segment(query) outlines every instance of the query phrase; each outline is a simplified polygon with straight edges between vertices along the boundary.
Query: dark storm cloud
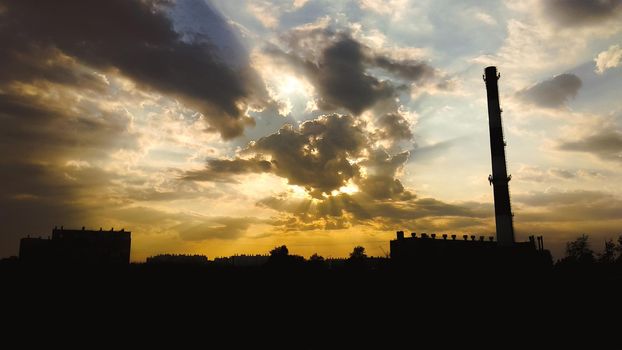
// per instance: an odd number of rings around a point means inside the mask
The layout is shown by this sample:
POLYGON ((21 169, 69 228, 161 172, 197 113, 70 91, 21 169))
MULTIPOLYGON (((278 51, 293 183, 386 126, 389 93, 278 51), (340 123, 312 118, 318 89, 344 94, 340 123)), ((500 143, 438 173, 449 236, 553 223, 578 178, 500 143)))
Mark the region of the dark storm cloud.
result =
POLYGON ((604 160, 613 160, 622 161, 622 132, 614 130, 603 130, 579 140, 573 141, 567 141, 561 142, 558 146, 559 149, 567 151, 583 152, 593 154, 604 160))
POLYGON ((255 154, 255 158, 228 160, 224 159, 208 161, 206 169, 202 170, 186 172, 182 179, 198 181, 234 182, 232 175, 248 173, 270 172, 287 179, 290 184, 304 187, 312 196, 321 198, 323 193, 327 194, 345 185, 348 180, 359 174, 359 166, 353 163, 348 159, 358 156, 368 144, 362 125, 350 116, 328 115, 302 123, 297 129, 288 124, 275 133, 251 142, 242 153, 255 154), (270 161, 264 160, 269 157, 270 161))
POLYGON ((555 21, 562 25, 569 26, 575 26, 601 23, 606 20, 612 19, 622 14, 622 0, 543 0, 542 3, 546 14, 555 21))
POLYGON ((228 182, 235 182, 233 176, 242 174, 268 172, 272 171, 272 164, 268 161, 260 159, 245 159, 237 158, 232 160, 226 159, 213 159, 208 161, 206 169, 186 172, 182 177, 184 180, 199 181, 228 182))
POLYGON ((388 82, 381 81, 365 72, 365 57, 362 45, 358 42, 350 38, 344 37, 327 47, 323 52, 319 65, 314 73, 322 96, 322 104, 324 108, 345 107, 353 113, 358 115, 378 101, 395 95, 394 87, 388 82))
POLYGON ((558 108, 564 106, 570 99, 575 97, 582 85, 582 81, 575 74, 561 74, 553 78, 536 84, 526 89, 517 92, 518 97, 525 101, 541 107, 550 108, 558 108))
POLYGON ((391 156, 384 150, 378 149, 372 151, 366 160, 359 162, 360 165, 365 166, 367 173, 365 177, 356 177, 355 182, 361 191, 365 193, 374 199, 407 199, 414 198, 413 194, 405 190, 400 181, 396 178, 399 172, 407 161, 409 157, 409 152, 404 152, 391 156))
POLYGON ((349 116, 328 115, 307 122, 303 122, 297 131, 291 126, 287 125, 276 133, 262 138, 250 144, 247 151, 263 155, 269 155, 276 175, 287 178, 290 184, 304 186, 313 197, 321 197, 322 193, 328 193, 345 185, 347 181, 359 174, 359 167, 347 159, 357 157, 367 145, 367 139, 361 125, 349 116))
POLYGON ((58 98, 50 100, 39 96, 24 96, 7 91, 0 95, 0 161, 4 163, 25 161, 38 162, 61 162, 76 158, 81 159, 94 157, 101 159, 109 157, 110 153, 121 149, 130 150, 138 148, 137 135, 130 131, 131 117, 123 112, 115 113, 98 110, 92 110, 86 105, 75 105, 71 108, 65 108, 73 101, 66 100, 61 93, 58 98))
MULTIPOLYGON (((426 63, 412 60, 395 60, 385 56, 378 55, 372 59, 373 64, 378 67, 384 69, 389 72, 400 78, 414 82, 425 81, 434 77, 436 73, 435 69, 426 63)), ((444 86, 438 85, 442 88, 444 86)))
POLYGON ((350 225, 375 225, 382 224, 392 230, 396 227, 420 220, 429 220, 440 219, 459 222, 460 218, 472 220, 472 224, 491 216, 492 210, 489 205, 477 203, 469 203, 451 204, 430 198, 417 199, 413 197, 407 200, 377 200, 362 192, 352 194, 344 193, 317 201, 302 199, 293 199, 279 196, 265 198, 257 202, 257 206, 274 209, 282 213, 283 219, 279 222, 273 222, 274 226, 281 226, 287 230, 314 229, 328 229, 328 223, 334 224, 333 220, 348 217, 350 225))
POLYGON ((361 44, 350 38, 345 37, 340 40, 330 43, 326 42, 320 44, 326 46, 319 55, 321 57, 307 57, 304 52, 291 51, 286 53, 277 48, 273 47, 267 50, 274 58, 292 66, 302 74, 306 75, 316 88, 319 95, 317 103, 323 110, 334 110, 340 108, 344 108, 357 115, 369 108, 380 100, 396 96, 395 88, 388 82, 380 80, 366 73, 365 62, 366 58, 361 44))
POLYGON ((47 63, 50 58, 59 57, 73 58, 86 65, 105 71, 117 71, 133 80, 143 87, 177 98, 204 114, 209 124, 210 130, 220 132, 223 138, 231 138, 242 134, 244 126, 253 123, 249 118, 244 117, 240 105, 248 101, 258 79, 250 70, 234 71, 219 59, 214 46, 202 41, 189 42, 181 40, 180 35, 174 31, 171 21, 164 11, 171 3, 160 1, 116 0, 105 1, 85 0, 65 0, 46 2, 23 0, 4 3, 7 10, 0 16, 0 60, 4 68, 0 74, 0 82, 43 80, 81 85, 81 80, 92 78, 65 67, 47 63))
POLYGON ((369 196, 369 200, 383 199, 404 200, 414 198, 413 194, 406 190, 397 178, 403 166, 408 161, 409 151, 391 155, 384 149, 374 147, 365 130, 365 124, 350 116, 326 115, 303 123, 297 129, 290 125, 285 126, 275 133, 252 142, 239 153, 255 155, 250 159, 237 158, 232 160, 224 159, 208 161, 206 169, 186 172, 181 178, 193 181, 235 182, 234 175, 240 174, 268 172, 287 179, 289 184, 304 187, 309 194, 317 199, 322 199, 351 182, 357 185, 362 192, 369 196))
MULTIPOLYGON (((65 85, 95 89, 102 91, 105 87, 104 82, 94 74, 83 69, 72 59, 63 55, 61 51, 52 47, 42 47, 37 44, 32 44, 25 39, 4 30, 0 30, 0 65, 4 68, 0 72, 0 82, 6 84, 15 81, 25 82, 44 81, 65 85)), ((7 25, 3 23, 0 28, 5 29, 7 25)), ((0 23, 4 21, 0 15, 0 23)))
POLYGON ((271 47, 266 50, 273 58, 289 65, 302 74, 306 75, 316 88, 319 95, 318 106, 326 110, 334 110, 343 107, 357 116, 380 101, 395 98, 402 86, 387 80, 382 80, 368 72, 372 68, 382 69, 408 83, 416 83, 425 81, 435 76, 435 70, 424 62, 396 60, 375 52, 347 34, 343 33, 335 33, 332 29, 316 29, 309 30, 301 29, 292 31, 284 36, 284 41, 287 46, 287 52, 275 47, 271 47))
POLYGON ((378 136, 383 139, 394 140, 409 140, 413 138, 411 127, 409 122, 403 115, 396 113, 390 113, 380 117, 376 122, 376 126, 379 127, 378 136))

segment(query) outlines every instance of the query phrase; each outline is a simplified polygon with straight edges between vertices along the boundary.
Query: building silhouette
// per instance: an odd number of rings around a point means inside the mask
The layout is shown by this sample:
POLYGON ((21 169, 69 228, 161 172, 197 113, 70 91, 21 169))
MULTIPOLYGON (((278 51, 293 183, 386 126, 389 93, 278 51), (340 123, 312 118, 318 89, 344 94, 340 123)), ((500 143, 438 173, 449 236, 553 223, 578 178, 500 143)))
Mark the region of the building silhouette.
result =
POLYGON ((496 230, 496 238, 473 235, 462 235, 461 239, 455 235, 444 234, 437 239, 436 234, 429 234, 424 233, 419 236, 412 232, 411 237, 405 237, 403 231, 397 231, 397 238, 390 242, 391 258, 396 264, 429 264, 440 267, 450 265, 479 267, 484 268, 498 267, 502 268, 552 265, 551 253, 543 248, 543 237, 530 236, 528 242, 516 242, 514 237, 513 218, 509 193, 509 182, 511 178, 507 173, 507 167, 505 153, 506 144, 503 133, 498 87, 499 75, 495 66, 485 67, 484 81, 486 85, 488 105, 492 174, 487 177, 493 187, 496 230))
POLYGON ((112 229, 105 231, 101 229, 97 230, 86 230, 83 226, 80 230, 66 229, 62 227, 53 229, 51 238, 36 238, 30 237, 22 238, 20 242, 19 259, 25 263, 37 263, 41 264, 50 263, 93 265, 100 264, 130 264, 131 232, 123 229, 116 231, 112 229))
POLYGON ((196 255, 174 254, 161 254, 146 258, 146 264, 173 264, 196 265, 204 265, 209 263, 208 257, 204 255, 196 255))
POLYGON ((268 261, 270 257, 269 255, 247 255, 243 254, 241 255, 235 255, 228 257, 218 257, 214 259, 214 263, 218 265, 226 266, 243 267, 256 267, 265 265, 268 261))
POLYGON ((530 236, 528 242, 515 242, 510 246, 500 244, 491 236, 444 234, 440 235, 423 233, 419 236, 413 232, 410 237, 405 237, 404 231, 397 231, 397 238, 390 242, 390 248, 391 260, 398 265, 423 266, 433 266, 437 268, 449 267, 474 268, 491 270, 497 268, 505 268, 509 267, 524 268, 549 266, 553 263, 550 252, 544 249, 542 236, 530 236))

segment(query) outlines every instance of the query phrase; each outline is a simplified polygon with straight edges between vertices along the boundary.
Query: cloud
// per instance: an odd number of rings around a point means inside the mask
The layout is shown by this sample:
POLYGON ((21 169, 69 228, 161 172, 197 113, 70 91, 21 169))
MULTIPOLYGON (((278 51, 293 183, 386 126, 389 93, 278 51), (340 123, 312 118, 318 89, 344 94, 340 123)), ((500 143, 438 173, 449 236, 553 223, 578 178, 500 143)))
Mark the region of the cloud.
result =
POLYGON ((489 14, 485 12, 481 11, 478 11, 474 13, 473 17, 479 21, 487 25, 492 26, 496 26, 498 23, 496 19, 489 14))
POLYGON ((421 146, 417 146, 410 151, 410 161, 420 163, 428 161, 434 159, 438 157, 449 150, 453 147, 460 141, 464 139, 464 137, 459 137, 453 139, 442 141, 429 145, 421 146))
POLYGON ((419 229, 437 228, 452 229, 485 225, 485 221, 491 218, 492 212, 490 205, 469 202, 465 203, 451 204, 431 198, 424 198, 418 199, 413 197, 403 200, 377 200, 363 192, 351 194, 344 193, 319 200, 289 198, 288 195, 268 197, 258 201, 257 206, 273 209, 281 213, 282 219, 272 224, 287 231, 293 231, 303 229, 328 229, 327 224, 335 225, 335 220, 347 219, 348 224, 342 228, 358 225, 370 226, 385 230, 393 230, 397 227, 419 227, 419 229), (464 222, 463 218, 468 218, 471 222, 464 222), (460 226, 451 226, 458 223, 460 226))
POLYGON ((285 14, 295 12, 305 6, 308 0, 279 1, 269 0, 256 0, 248 2, 241 2, 246 5, 249 12, 266 28, 275 29, 279 27, 281 17, 285 14))
POLYGON ((405 189, 401 183, 397 178, 398 174, 408 160, 409 156, 408 151, 391 156, 384 149, 376 149, 371 151, 369 157, 357 164, 365 167, 366 171, 366 175, 357 177, 353 180, 358 186, 361 191, 368 195, 373 199, 407 199, 414 198, 413 194, 405 189))
POLYGON ((600 42, 609 42, 619 34, 622 28, 619 24, 622 19, 621 0, 588 1, 580 0, 524 0, 522 1, 506 1, 502 3, 508 11, 502 11, 494 16, 505 20, 499 23, 507 28, 499 37, 504 37, 501 47, 490 47, 487 54, 478 57, 473 61, 488 65, 494 65, 502 68, 502 73, 507 82, 514 82, 515 87, 528 82, 535 77, 538 78, 556 71, 574 70, 585 61, 587 56, 593 55, 594 45, 600 42))
POLYGON ((297 68, 312 81, 319 94, 319 99, 315 103, 325 110, 334 110, 338 108, 344 108, 357 115, 369 108, 380 100, 395 96, 395 89, 389 82, 381 81, 365 72, 365 56, 362 45, 350 37, 343 37, 332 42, 323 42, 327 39, 323 38, 318 44, 324 46, 319 57, 305 57, 304 52, 291 51, 286 53, 274 48, 268 51, 274 57, 297 68))
POLYGON ((206 169, 190 171, 185 172, 181 179, 195 181, 231 182, 235 182, 232 176, 242 174, 268 172, 272 171, 272 164, 268 161, 256 158, 252 159, 247 159, 237 158, 232 160, 226 159, 213 159, 208 161, 206 169))
POLYGON ((403 140, 409 140, 413 138, 410 122, 402 115, 398 113, 390 113, 380 116, 376 122, 376 126, 380 129, 376 132, 380 138, 394 141, 403 140))
POLYGON ((188 241, 202 241, 212 239, 235 239, 239 238, 245 234, 250 226, 255 223, 261 223, 262 220, 250 217, 209 217, 192 221, 186 220, 174 229, 179 232, 180 239, 188 241))
POLYGON ((368 142, 360 123, 350 116, 328 115, 301 124, 297 130, 288 124, 276 133, 250 143, 246 152, 269 156, 274 169, 274 174, 288 179, 289 183, 293 185, 299 185, 307 189, 312 196, 319 197, 346 185, 346 181, 359 174, 359 166, 350 160, 360 155, 368 142))
POLYGON ((271 172, 278 176, 288 179, 289 184, 302 186, 313 196, 319 198, 346 185, 347 181, 359 174, 359 166, 353 161, 368 145, 368 140, 363 129, 363 124, 350 116, 326 115, 302 123, 297 129, 288 124, 275 133, 250 142, 241 153, 255 155, 252 159, 237 158, 233 160, 209 160, 205 170, 190 171, 184 174, 183 179, 197 181, 226 181, 231 175, 249 173, 271 172))
MULTIPOLYGON (((383 148, 376 147, 365 127, 365 123, 350 116, 332 114, 323 116, 302 123, 297 129, 290 125, 285 126, 275 133, 251 142, 239 154, 253 156, 253 158, 245 158, 209 160, 205 169, 185 172, 182 179, 193 181, 234 182, 233 176, 239 174, 269 172, 277 176, 287 179, 289 184, 301 186, 314 198, 322 199, 345 187, 353 184, 373 199, 407 199, 415 196, 406 190, 397 178, 409 155, 409 151, 391 155, 383 148)), ((384 128, 379 131, 397 133, 396 128, 407 127, 399 120, 388 120, 384 128)), ((412 136, 401 130, 398 135, 389 136, 398 139, 412 136)))
POLYGON ((559 191, 535 192, 519 195, 513 195, 513 201, 526 205, 524 212, 519 216, 529 221, 534 221, 538 220, 549 221, 568 221, 619 220, 622 209, 622 200, 612 194, 598 191, 579 190, 565 192, 559 191))
POLYGON ((566 26, 578 26, 598 24, 616 18, 622 14, 622 1, 618 0, 598 0, 594 1, 576 0, 542 0, 541 2, 544 7, 544 12, 558 24, 566 26))
POLYGON ((62 90, 57 90, 55 95, 51 97, 43 92, 50 87, 44 84, 39 87, 31 86, 27 89, 38 94, 27 96, 22 95, 17 91, 8 91, 0 96, 0 157, 3 162, 14 161, 48 161, 95 157, 102 159, 109 157, 110 153, 120 149, 131 150, 138 148, 138 134, 131 130, 131 116, 121 111, 110 111, 94 109, 88 103, 76 104, 71 108, 65 107, 73 102, 70 97, 64 94, 62 90))
POLYGON ((559 143, 558 148, 565 151, 583 152, 595 155, 604 160, 611 160, 622 161, 622 132, 615 130, 606 129, 608 130, 602 130, 575 141, 563 141, 559 143))
MULTIPOLYGON (((180 100, 204 115, 208 123, 208 130, 218 132, 226 139, 241 135, 245 125, 252 125, 252 120, 244 115, 244 105, 252 102, 253 94, 262 94, 261 87, 253 71, 248 68, 234 70, 222 61, 216 48, 205 40, 189 40, 175 31, 172 21, 167 14, 167 8, 174 5, 168 2, 131 0, 91 1, 64 0, 42 4, 36 1, 26 0, 6 4, 7 11, 0 18, 3 29, 0 37, 3 71, 0 75, 0 81, 26 81, 45 79, 56 82, 72 82, 77 85, 90 75, 64 69, 54 64, 47 64, 50 57, 57 60, 75 60, 84 65, 106 72, 116 72, 130 78, 142 88, 152 90, 180 100)), ((222 28, 227 28, 227 23, 205 4, 202 9, 222 28)))
POLYGON ((524 164, 520 166, 515 174, 515 178, 522 182, 525 181, 539 183, 545 182, 559 184, 559 180, 569 180, 573 181, 600 178, 604 175, 600 172, 593 169, 569 169, 553 168, 543 169, 537 166, 526 165, 524 164))
POLYGON ((235 240, 234 239, 242 238, 252 224, 262 224, 265 220, 253 217, 208 216, 184 212, 169 212, 142 206, 133 206, 115 209, 110 211, 110 215, 115 218, 120 222, 129 222, 140 227, 152 226, 157 226, 159 230, 166 232, 172 232, 182 240, 196 242, 215 239, 235 240))
POLYGON ((395 99, 401 86, 389 80, 382 80, 370 73, 370 69, 380 69, 409 84, 421 84, 436 76, 436 70, 424 62, 411 60, 396 59, 374 51, 344 32, 336 32, 327 28, 299 28, 283 35, 283 40, 286 45, 286 51, 274 46, 267 48, 266 52, 274 59, 291 67, 311 81, 319 94, 316 104, 321 108, 328 111, 344 108, 355 115, 359 115, 382 101, 395 99))
POLYGON ((569 171, 569 170, 553 168, 548 170, 548 172, 551 176, 564 179, 571 179, 577 177, 577 173, 569 171))
POLYGON ((324 51, 317 72, 317 82, 323 98, 320 104, 325 108, 344 107, 357 115, 373 105, 379 100, 392 97, 395 93, 391 83, 381 81, 365 72, 363 46, 353 39, 344 37, 331 44, 324 51))
POLYGON ((619 66, 622 59, 622 48, 618 45, 611 45, 608 50, 599 53, 595 59, 594 59, 596 66, 595 72, 599 74, 603 74, 606 70, 611 68, 615 68, 619 66))
POLYGON ((526 102, 545 108, 558 108, 566 105, 569 99, 574 98, 577 94, 582 85, 580 78, 573 74, 560 74, 548 80, 543 81, 523 90, 517 92, 517 96, 526 102))
POLYGON ((392 15, 396 14, 399 15, 403 11, 408 8, 408 0, 391 0, 387 1, 371 0, 359 0, 359 5, 362 9, 366 10, 370 10, 382 15, 392 15))
POLYGON ((427 63, 413 60, 398 60, 382 55, 376 55, 372 60, 373 65, 395 75, 396 77, 417 83, 420 82, 429 80, 436 76, 436 70, 427 63))

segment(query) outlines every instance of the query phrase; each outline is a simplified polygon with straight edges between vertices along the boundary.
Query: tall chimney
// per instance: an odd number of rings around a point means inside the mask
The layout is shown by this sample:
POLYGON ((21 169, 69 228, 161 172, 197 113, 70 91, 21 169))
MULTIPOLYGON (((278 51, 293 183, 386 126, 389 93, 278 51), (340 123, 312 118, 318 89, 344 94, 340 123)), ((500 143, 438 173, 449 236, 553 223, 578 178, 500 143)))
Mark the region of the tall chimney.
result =
POLYGON ((485 81, 487 92, 492 167, 492 175, 488 176, 494 191, 494 199, 496 226, 496 233, 498 244, 504 246, 511 246, 514 242, 513 220, 512 215, 508 183, 510 179, 507 174, 505 151, 505 144, 503 133, 497 80, 501 76, 497 74, 497 70, 494 66, 485 67, 485 81))

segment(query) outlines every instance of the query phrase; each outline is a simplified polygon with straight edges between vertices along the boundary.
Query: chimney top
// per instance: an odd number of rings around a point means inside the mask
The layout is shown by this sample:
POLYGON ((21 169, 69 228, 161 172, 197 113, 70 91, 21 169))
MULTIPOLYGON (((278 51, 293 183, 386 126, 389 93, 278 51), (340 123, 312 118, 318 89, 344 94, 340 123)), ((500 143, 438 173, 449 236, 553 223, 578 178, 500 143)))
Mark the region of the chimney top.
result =
POLYGON ((398 241, 399 240, 404 239, 404 231, 398 231, 396 232, 397 236, 398 241))
POLYGON ((491 76, 496 77, 497 71, 497 70, 496 66, 489 66, 485 68, 485 72, 486 76, 491 76))

